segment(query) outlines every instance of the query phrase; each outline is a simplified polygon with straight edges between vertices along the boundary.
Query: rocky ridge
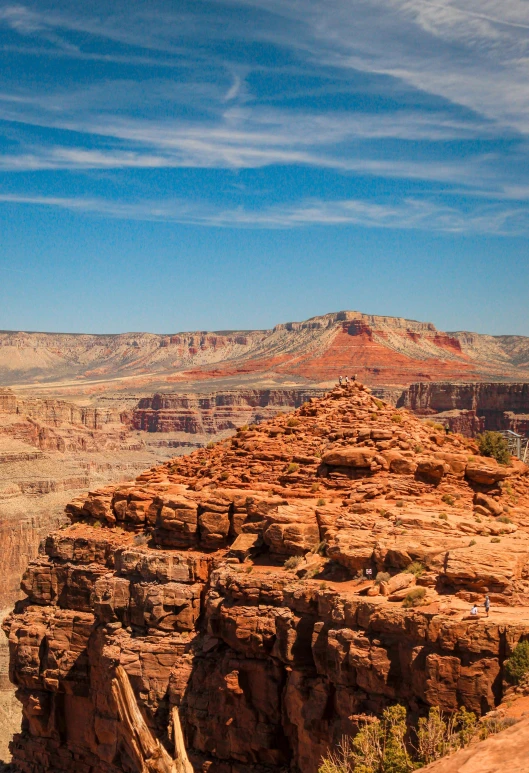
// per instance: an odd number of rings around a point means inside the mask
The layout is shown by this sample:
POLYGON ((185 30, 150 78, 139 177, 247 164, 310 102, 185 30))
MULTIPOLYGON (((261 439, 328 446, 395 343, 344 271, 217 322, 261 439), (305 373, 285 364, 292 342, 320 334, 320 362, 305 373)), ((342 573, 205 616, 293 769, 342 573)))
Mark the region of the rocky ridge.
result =
POLYGON ((411 719, 434 705, 448 711, 463 705, 481 715, 499 704, 504 693, 503 664, 518 641, 529 636, 526 600, 529 587, 529 468, 516 461, 506 467, 479 456, 471 440, 441 432, 376 398, 358 382, 310 401, 294 412, 238 432, 236 436, 144 472, 130 483, 100 488, 74 500, 67 508, 71 525, 50 534, 38 559, 29 565, 22 584, 26 599, 4 623, 11 649, 11 675, 24 709, 23 730, 13 741, 14 764, 25 773, 81 770, 92 773, 181 770, 175 749, 180 721, 193 770, 214 773, 316 772, 322 754, 345 733, 354 733, 360 722, 398 700, 407 706, 411 719), (469 617, 469 602, 481 601, 488 592, 493 605, 490 617, 469 617), (125 719, 139 708, 145 726, 138 736, 125 719))

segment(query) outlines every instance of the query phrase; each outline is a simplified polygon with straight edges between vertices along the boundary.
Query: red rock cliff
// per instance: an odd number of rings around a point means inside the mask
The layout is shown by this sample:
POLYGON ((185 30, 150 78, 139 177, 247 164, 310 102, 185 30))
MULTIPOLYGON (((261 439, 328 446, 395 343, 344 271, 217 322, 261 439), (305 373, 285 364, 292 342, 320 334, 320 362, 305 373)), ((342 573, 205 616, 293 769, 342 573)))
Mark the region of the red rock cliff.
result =
POLYGON ((24 709, 23 730, 12 742, 15 766, 26 773, 80 771, 105 773, 176 770, 179 719, 193 770, 214 773, 316 772, 322 754, 345 733, 354 733, 360 720, 400 700, 414 717, 433 705, 449 711, 463 705, 479 714, 497 705, 503 694, 503 663, 521 636, 528 636, 529 546, 528 468, 518 462, 506 468, 478 456, 470 440, 433 431, 405 411, 395 411, 357 383, 305 404, 290 416, 280 416, 215 445, 148 471, 129 484, 95 490, 67 506, 72 525, 49 535, 42 555, 29 566, 22 583, 27 598, 5 622, 11 653, 11 675, 24 709), (490 618, 468 619, 469 601, 482 599, 488 592, 494 605, 490 618), (402 603, 413 589, 419 606, 402 603), (365 573, 386 572, 375 584, 365 573), (406 571, 412 562, 421 562, 422 572, 406 571), (129 719, 137 715, 140 730, 129 719))

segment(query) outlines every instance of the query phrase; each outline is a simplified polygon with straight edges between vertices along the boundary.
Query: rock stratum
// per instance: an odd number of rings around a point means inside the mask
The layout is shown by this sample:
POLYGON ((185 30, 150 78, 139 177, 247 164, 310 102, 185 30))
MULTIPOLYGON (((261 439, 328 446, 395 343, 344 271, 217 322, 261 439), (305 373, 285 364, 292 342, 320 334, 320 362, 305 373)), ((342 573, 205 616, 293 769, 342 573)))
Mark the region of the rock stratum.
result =
POLYGON ((131 384, 145 388, 151 384, 158 385, 152 391, 168 391, 157 387, 169 383, 233 379, 251 382, 267 380, 300 384, 333 382, 341 375, 356 373, 361 380, 372 385, 405 386, 418 381, 518 380, 529 377, 529 338, 521 336, 493 336, 464 332, 440 332, 432 324, 399 318, 370 315, 344 310, 304 321, 280 324, 269 330, 177 333, 172 335, 137 333, 114 335, 99 335, 10 332, 0 332, 0 384, 39 385, 43 389, 51 385, 91 390, 107 388, 122 389, 131 384))
POLYGON ((248 424, 259 423, 282 412, 288 412, 312 398, 323 395, 323 389, 244 389, 202 394, 158 394, 140 399, 137 406, 131 411, 126 419, 134 429, 150 432, 178 432, 213 435, 248 424))
POLYGON ((406 407, 420 415, 437 414, 440 420, 446 422, 454 430, 471 436, 485 429, 494 431, 511 430, 525 436, 529 435, 529 383, 460 383, 438 382, 412 384, 408 389, 404 390, 397 402, 397 407, 406 407))
POLYGON ((346 733, 354 734, 363 721, 398 700, 415 719, 433 705, 449 712, 462 705, 480 715, 498 706, 505 692, 504 663, 519 640, 529 637, 529 468, 517 461, 506 467, 479 456, 472 440, 442 432, 379 400, 358 383, 310 400, 293 413, 248 428, 210 447, 150 469, 128 483, 94 490, 67 505, 70 525, 49 534, 39 557, 29 565, 21 584, 26 597, 3 623, 10 646, 10 674, 24 711, 22 730, 12 741, 13 765, 25 773, 85 771, 89 773, 205 771, 212 773, 316 773, 322 755, 346 733), (487 592, 493 602, 490 617, 469 617, 469 603, 482 600, 487 592), (181 729, 190 764, 183 761, 181 729))

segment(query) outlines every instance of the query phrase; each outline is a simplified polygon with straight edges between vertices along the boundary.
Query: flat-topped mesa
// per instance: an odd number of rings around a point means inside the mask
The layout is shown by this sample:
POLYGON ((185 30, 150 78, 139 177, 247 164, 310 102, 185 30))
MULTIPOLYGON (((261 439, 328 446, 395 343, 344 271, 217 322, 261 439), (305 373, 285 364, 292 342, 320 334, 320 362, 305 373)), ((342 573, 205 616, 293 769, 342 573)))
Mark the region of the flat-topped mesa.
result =
POLYGON ((503 663, 521 637, 529 637, 529 619, 523 608, 529 587, 529 469, 517 461, 505 467, 480 456, 472 441, 443 431, 379 400, 357 382, 303 404, 297 411, 240 430, 233 437, 146 471, 131 483, 94 490, 67 506, 72 525, 49 536, 39 559, 30 565, 21 584, 27 597, 5 623, 11 647, 11 674, 24 708, 24 727, 13 743, 14 763, 24 773, 84 770, 94 773, 144 773, 159 757, 166 769, 183 770, 179 717, 193 770, 214 773, 316 773, 322 754, 345 733, 354 733, 361 718, 400 700, 414 717, 435 705, 449 711, 463 705, 479 714, 495 707, 503 695, 503 663), (123 719, 123 694, 134 697, 146 724, 139 737, 123 719), (493 603, 490 618, 468 618, 469 602, 482 601, 486 593, 493 603))

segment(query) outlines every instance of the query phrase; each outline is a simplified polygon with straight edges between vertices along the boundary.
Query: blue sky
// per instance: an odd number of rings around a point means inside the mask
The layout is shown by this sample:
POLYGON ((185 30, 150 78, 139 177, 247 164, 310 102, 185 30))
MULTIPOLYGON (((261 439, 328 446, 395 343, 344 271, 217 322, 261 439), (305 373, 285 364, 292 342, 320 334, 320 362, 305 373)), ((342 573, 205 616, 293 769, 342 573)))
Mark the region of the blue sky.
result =
POLYGON ((7 2, 0 2, 0 328, 98 332, 254 328, 346 308, 430 320, 443 329, 529 334, 527 237, 529 229, 529 4, 524 0, 194 0, 7 2))

